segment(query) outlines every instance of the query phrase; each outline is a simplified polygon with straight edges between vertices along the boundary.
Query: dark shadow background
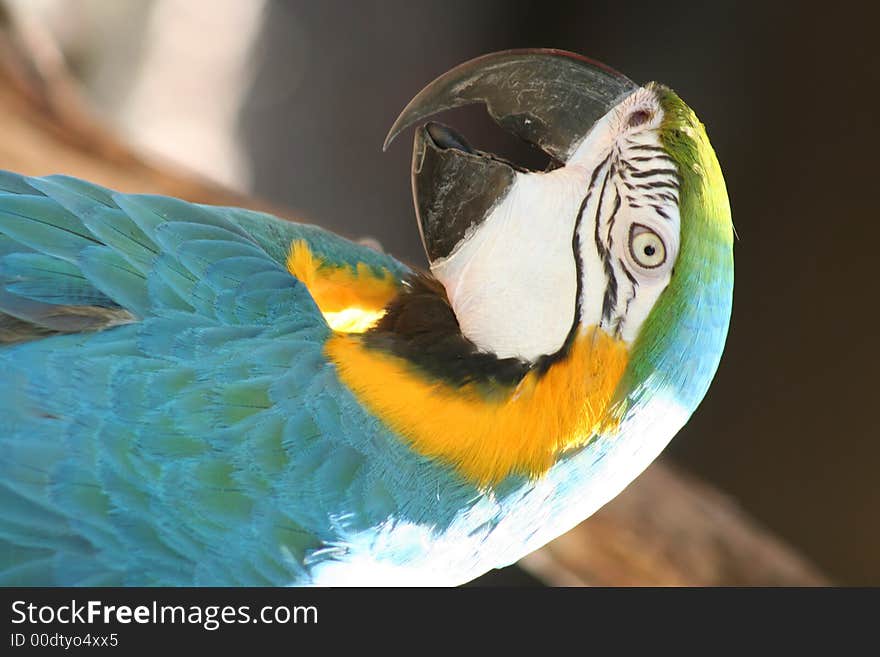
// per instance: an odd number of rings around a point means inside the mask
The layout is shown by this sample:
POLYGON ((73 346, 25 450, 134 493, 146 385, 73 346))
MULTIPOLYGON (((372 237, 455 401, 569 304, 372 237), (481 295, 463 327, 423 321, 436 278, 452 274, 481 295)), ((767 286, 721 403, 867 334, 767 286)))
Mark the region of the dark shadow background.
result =
MULTIPOLYGON (((878 23, 865 4, 828 3, 812 6, 738 3, 494 2, 273 2, 256 55, 257 76, 239 123, 254 167, 255 193, 299 210, 307 220, 347 234, 375 236, 389 251, 414 264, 424 263, 411 205, 408 174, 411 132, 384 154, 379 150, 387 129, 408 100, 431 79, 466 59, 501 48, 547 46, 574 50, 609 64, 638 82, 661 81, 675 89, 705 122, 725 173, 737 230, 735 306, 726 354, 708 398, 666 453, 723 489, 842 584, 880 584, 880 431, 878 427, 878 270, 880 266, 880 213, 877 208, 879 67, 878 23)), ((455 124, 477 147, 501 151, 524 162, 535 155, 501 137, 480 110, 455 119, 455 124)), ((492 581, 525 581, 513 572, 494 577, 492 581)))

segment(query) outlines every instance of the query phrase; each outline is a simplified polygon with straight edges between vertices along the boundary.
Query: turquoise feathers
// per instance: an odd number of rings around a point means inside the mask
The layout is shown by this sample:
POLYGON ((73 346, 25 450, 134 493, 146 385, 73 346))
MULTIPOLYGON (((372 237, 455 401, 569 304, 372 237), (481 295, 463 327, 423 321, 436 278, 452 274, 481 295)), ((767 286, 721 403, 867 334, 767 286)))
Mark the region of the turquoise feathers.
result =
POLYGON ((387 469, 412 478, 391 440, 362 415, 355 418, 359 431, 344 430, 353 405, 334 382, 320 351, 329 330, 305 288, 283 269, 287 243, 307 238, 315 251, 338 262, 362 261, 403 274, 400 263, 319 230, 244 211, 202 208, 166 198, 124 196, 68 178, 26 179, 6 173, 0 203, 2 293, 0 311, 53 336, 0 347, 0 581, 9 584, 281 584, 310 581, 306 557, 318 562, 348 528, 388 517, 405 502, 388 489, 397 477, 370 464, 380 449, 387 469), (44 322, 56 309, 85 305, 117 311, 118 325, 98 333, 67 314, 44 322))

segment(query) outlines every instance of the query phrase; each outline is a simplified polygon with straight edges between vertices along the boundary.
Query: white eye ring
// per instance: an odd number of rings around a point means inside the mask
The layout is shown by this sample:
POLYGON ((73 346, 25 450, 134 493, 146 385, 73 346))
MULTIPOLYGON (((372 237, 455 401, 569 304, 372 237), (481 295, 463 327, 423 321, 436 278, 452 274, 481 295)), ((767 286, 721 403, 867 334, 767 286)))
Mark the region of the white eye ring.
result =
POLYGON ((667 249, 663 240, 656 232, 641 224, 635 223, 630 227, 629 242, 630 255, 636 264, 646 269, 655 269, 663 265, 667 258, 667 249))

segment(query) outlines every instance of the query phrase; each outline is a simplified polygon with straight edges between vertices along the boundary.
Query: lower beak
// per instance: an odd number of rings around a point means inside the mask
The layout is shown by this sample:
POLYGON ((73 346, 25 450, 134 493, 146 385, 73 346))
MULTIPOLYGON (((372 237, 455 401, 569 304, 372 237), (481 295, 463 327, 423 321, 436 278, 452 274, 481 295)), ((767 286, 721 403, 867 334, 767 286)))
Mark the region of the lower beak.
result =
POLYGON ((412 170, 412 183, 415 208, 423 244, 430 262, 447 257, 473 227, 481 223, 498 200, 504 197, 514 181, 515 171, 511 165, 486 153, 472 149, 463 138, 448 127, 435 123, 430 123, 415 130, 412 170))

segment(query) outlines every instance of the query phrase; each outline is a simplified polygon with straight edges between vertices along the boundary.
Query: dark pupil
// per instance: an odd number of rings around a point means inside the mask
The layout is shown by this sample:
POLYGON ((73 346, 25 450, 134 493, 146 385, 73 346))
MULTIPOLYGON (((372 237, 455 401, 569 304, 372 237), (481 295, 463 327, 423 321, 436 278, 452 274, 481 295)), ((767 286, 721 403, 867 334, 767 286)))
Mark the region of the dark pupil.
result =
POLYGON ((651 245, 648 245, 644 247, 644 254, 649 257, 654 255, 656 250, 655 251, 655 247, 651 245))

